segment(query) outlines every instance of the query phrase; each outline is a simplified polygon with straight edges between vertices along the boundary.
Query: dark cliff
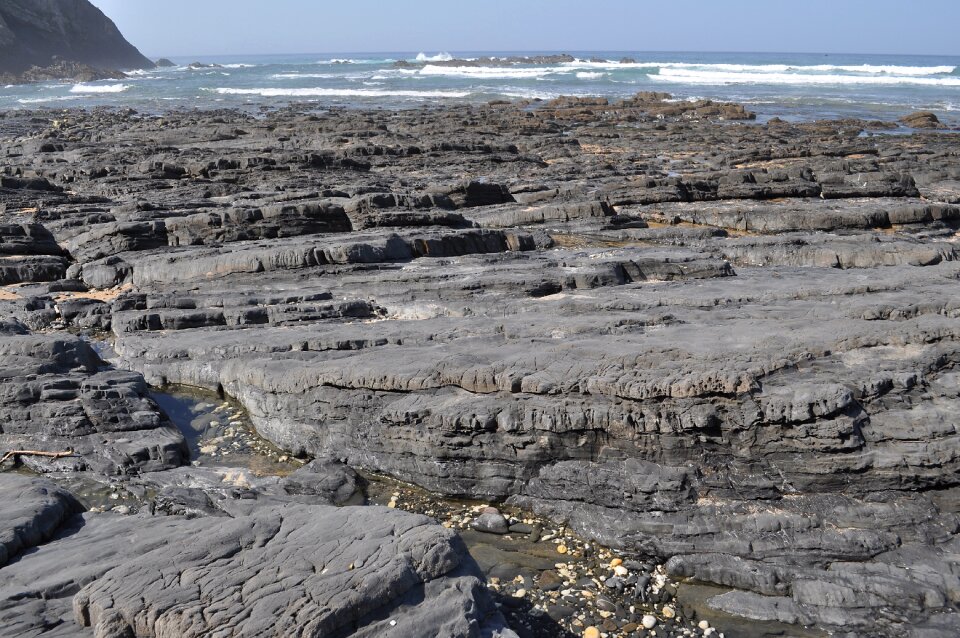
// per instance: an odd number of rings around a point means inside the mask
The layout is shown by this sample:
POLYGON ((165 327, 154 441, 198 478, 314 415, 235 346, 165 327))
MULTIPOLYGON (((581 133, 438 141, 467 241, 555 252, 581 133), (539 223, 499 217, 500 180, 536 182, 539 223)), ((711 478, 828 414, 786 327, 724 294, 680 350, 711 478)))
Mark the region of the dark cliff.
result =
POLYGON ((125 39, 113 22, 87 0, 0 0, 0 73, 21 73, 33 66, 48 67, 60 59, 102 69, 121 69, 152 68, 154 64, 125 39))

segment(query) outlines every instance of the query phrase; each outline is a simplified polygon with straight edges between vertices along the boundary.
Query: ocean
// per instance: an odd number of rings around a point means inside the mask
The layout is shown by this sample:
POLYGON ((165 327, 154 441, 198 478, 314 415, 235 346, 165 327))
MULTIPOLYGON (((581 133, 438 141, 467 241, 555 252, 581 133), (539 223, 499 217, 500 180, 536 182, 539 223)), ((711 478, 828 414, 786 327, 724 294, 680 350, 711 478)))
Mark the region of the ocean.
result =
POLYGON ((511 66, 442 66, 439 60, 538 54, 527 52, 445 52, 195 57, 171 58, 179 66, 129 74, 125 79, 88 83, 51 83, 0 87, 0 109, 127 106, 143 112, 158 112, 181 108, 231 108, 255 109, 307 102, 319 106, 402 108, 456 102, 481 103, 496 99, 548 99, 562 95, 625 97, 640 91, 666 91, 679 100, 705 98, 743 103, 763 121, 774 116, 793 121, 848 117, 891 120, 913 110, 931 110, 947 123, 960 126, 960 57, 924 56, 749 53, 653 53, 621 51, 571 53, 577 61, 557 64, 530 64, 511 66), (191 62, 218 65, 191 69, 191 62), (411 67, 396 66, 397 61, 411 61, 411 67))

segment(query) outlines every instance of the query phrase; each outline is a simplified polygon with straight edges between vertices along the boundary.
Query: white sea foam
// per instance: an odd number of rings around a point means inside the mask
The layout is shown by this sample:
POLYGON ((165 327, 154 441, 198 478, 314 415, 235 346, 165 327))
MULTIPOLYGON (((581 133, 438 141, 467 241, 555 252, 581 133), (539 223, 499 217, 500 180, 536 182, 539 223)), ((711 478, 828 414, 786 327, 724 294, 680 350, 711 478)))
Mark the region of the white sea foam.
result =
POLYGON ((599 79, 607 76, 609 74, 602 72, 596 72, 582 71, 576 73, 576 77, 580 79, 599 79))
POLYGON ((67 101, 81 99, 83 96, 75 95, 70 96, 53 96, 38 98, 26 98, 18 99, 17 102, 21 104, 39 104, 53 102, 67 101))
POLYGON ((330 59, 317 61, 316 64, 325 65, 335 65, 358 64, 382 64, 396 61, 393 59, 355 59, 334 58, 330 59))
POLYGON ((738 72, 708 71, 673 68, 661 68, 658 74, 650 74, 650 80, 669 83, 721 85, 745 83, 750 84, 807 85, 911 85, 934 86, 960 86, 960 77, 939 78, 910 76, 858 75, 760 72, 738 72))
POLYGON ((345 77, 341 74, 323 73, 280 73, 269 76, 273 79, 325 79, 340 78, 345 77))
POLYGON ((471 93, 460 91, 423 91, 356 89, 322 88, 254 88, 250 89, 230 88, 216 88, 211 90, 222 95, 255 95, 265 97, 397 97, 420 98, 465 98, 471 93))
POLYGON ((688 69, 692 70, 757 73, 786 73, 791 72, 800 73, 835 72, 880 75, 920 76, 925 75, 944 75, 952 73, 956 70, 957 66, 909 66, 887 65, 802 65, 768 64, 757 65, 720 63, 655 62, 649 61, 622 63, 615 61, 596 62, 577 60, 561 64, 569 68, 591 68, 608 70, 650 68, 671 69, 688 69))
POLYGON ((129 88, 129 85, 123 84, 101 85, 77 84, 70 89, 70 93, 92 93, 96 94, 103 93, 119 93, 124 91, 129 88))
POLYGON ((225 64, 219 65, 224 68, 237 69, 250 68, 254 68, 260 65, 255 64, 241 63, 237 63, 233 64, 225 64))
POLYGON ((452 55, 448 53, 439 53, 433 56, 429 56, 422 52, 415 57, 416 61, 422 62, 426 62, 449 61, 453 59, 452 55))
POLYGON ((427 65, 418 71, 420 75, 489 79, 530 79, 552 74, 567 72, 567 70, 554 67, 472 67, 468 66, 462 67, 452 67, 433 65, 427 65))

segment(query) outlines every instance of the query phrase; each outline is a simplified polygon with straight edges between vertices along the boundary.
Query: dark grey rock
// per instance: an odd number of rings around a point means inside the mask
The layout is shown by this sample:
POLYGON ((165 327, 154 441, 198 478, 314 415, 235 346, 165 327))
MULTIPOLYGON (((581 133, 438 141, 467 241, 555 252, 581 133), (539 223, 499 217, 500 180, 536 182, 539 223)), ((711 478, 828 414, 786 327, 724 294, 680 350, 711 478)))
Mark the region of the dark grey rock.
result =
POLYGON ((496 511, 485 511, 471 521, 471 527, 477 531, 494 534, 507 534, 509 531, 509 523, 503 515, 496 511))
POLYGON ((27 70, 31 66, 45 67, 61 59, 100 68, 121 69, 153 68, 154 64, 141 55, 138 50, 125 40, 111 20, 86 0, 7 0, 0 9, 0 73, 17 74, 27 70))
POLYGON ((0 474, 0 491, 4 495, 0 501, 0 567, 16 557, 19 553, 45 542, 75 514, 81 511, 81 506, 71 494, 48 481, 14 474, 0 474))

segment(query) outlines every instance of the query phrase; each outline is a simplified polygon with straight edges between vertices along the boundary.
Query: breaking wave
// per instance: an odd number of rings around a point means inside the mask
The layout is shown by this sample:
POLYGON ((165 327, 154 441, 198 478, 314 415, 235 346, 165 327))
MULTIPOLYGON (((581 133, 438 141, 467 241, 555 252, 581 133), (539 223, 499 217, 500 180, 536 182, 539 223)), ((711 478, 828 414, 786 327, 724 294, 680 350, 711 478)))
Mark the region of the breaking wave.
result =
POLYGON ((817 74, 811 73, 765 72, 738 72, 694 69, 670 67, 661 67, 658 74, 650 74, 650 79, 654 81, 683 84, 708 84, 719 85, 743 83, 748 84, 787 85, 909 85, 932 86, 960 86, 960 77, 938 77, 875 74, 869 75, 846 75, 834 73, 817 74))
POLYGON ((80 83, 73 86, 70 90, 71 93, 120 93, 128 89, 129 85, 123 84, 101 85, 94 85, 84 84, 80 83))
POLYGON ((217 88, 211 90, 222 95, 253 95, 265 97, 396 97, 419 98, 463 98, 472 94, 467 91, 436 90, 430 91, 355 89, 323 88, 253 88, 249 89, 233 88, 217 88))
POLYGON ((415 57, 416 61, 421 62, 426 62, 449 61, 453 59, 452 55, 448 53, 439 53, 433 56, 429 56, 422 52, 415 57))

